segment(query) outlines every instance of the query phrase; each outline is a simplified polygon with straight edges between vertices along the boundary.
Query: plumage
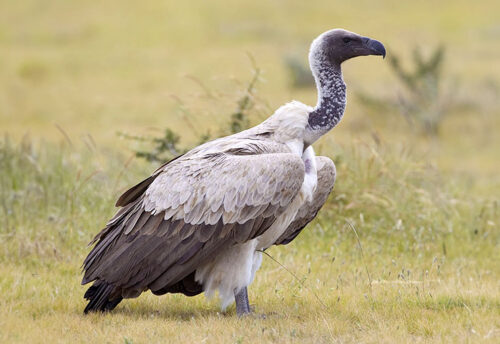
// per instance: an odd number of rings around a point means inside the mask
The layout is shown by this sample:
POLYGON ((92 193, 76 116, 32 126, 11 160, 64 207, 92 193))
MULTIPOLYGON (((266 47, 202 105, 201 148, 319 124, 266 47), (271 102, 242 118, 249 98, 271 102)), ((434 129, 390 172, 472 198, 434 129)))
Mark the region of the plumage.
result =
POLYGON ((340 71, 339 54, 346 58, 370 54, 382 55, 382 49, 371 40, 343 30, 331 30, 321 35, 313 42, 310 55, 311 68, 318 84, 319 96, 318 105, 314 108, 295 101, 281 107, 263 123, 240 133, 206 143, 163 165, 150 176, 124 193, 115 204, 121 208, 91 243, 96 243, 83 264, 84 274, 82 284, 94 282, 85 294, 88 304, 84 311, 111 310, 124 298, 136 297, 150 289, 154 294, 179 293, 191 296, 204 292, 209 296, 218 291, 223 309, 236 299, 238 315, 249 312, 247 289, 262 261, 261 251, 273 245, 286 244, 293 240, 316 215, 332 190, 336 175, 335 166, 329 158, 315 156, 311 144, 338 122, 343 114, 345 103, 345 88, 340 71), (357 40, 359 47, 344 44, 346 37, 357 40))
POLYGON ((336 176, 336 169, 334 164, 330 159, 320 156, 316 157, 318 186, 315 191, 312 202, 306 203, 300 208, 292 223, 288 227, 286 231, 275 242, 276 245, 285 245, 291 242, 302 230, 306 225, 314 219, 326 200, 328 196, 333 188, 336 176))

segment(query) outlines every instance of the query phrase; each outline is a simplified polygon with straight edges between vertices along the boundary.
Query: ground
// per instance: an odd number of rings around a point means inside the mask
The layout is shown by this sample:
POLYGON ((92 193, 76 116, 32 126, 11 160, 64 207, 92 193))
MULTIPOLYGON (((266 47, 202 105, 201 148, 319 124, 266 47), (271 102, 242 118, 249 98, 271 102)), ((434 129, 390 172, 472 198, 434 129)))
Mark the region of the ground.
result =
POLYGON ((82 1, 41 3, 36 1, 12 2, 0 14, 0 130, 5 134, 0 146, 0 342, 85 342, 136 343, 169 342, 245 343, 250 342, 304 343, 498 342, 500 338, 500 174, 500 110, 499 103, 500 57, 498 16, 499 6, 494 0, 473 4, 464 1, 412 2, 253 1, 236 6, 226 0, 213 2, 121 2, 110 0, 94 5, 82 1), (209 129, 213 135, 233 111, 252 73, 251 54, 262 72, 250 121, 257 123, 282 104, 294 98, 313 105, 316 97, 314 88, 292 88, 283 60, 290 53, 305 57, 308 43, 319 33, 333 27, 342 27, 378 39, 407 62, 413 47, 419 44, 425 54, 441 42, 447 46, 443 80, 458 86, 451 96, 468 105, 447 115, 437 137, 428 137, 411 130, 397 111, 388 113, 365 109, 358 100, 357 92, 365 92, 382 99, 398 93, 401 86, 384 60, 373 57, 356 59, 345 64, 344 74, 348 88, 348 107, 343 122, 316 145, 317 153, 331 157, 338 167, 337 186, 317 219, 290 245, 272 248, 248 293, 257 316, 238 320, 233 306, 221 314, 216 300, 175 295, 155 297, 148 293, 120 304, 113 313, 83 315, 85 287, 80 285, 82 262, 89 249, 86 245, 113 214, 115 200, 124 189, 148 175, 157 165, 133 158, 135 143, 121 138, 116 132, 149 135, 167 126, 179 133, 186 147, 195 143, 198 135, 209 129))

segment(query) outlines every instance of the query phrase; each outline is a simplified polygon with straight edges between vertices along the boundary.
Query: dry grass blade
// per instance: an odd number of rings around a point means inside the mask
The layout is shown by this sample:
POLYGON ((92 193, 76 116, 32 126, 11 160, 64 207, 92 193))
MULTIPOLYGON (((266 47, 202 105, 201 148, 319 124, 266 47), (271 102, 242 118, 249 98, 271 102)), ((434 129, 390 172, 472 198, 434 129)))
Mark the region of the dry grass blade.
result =
POLYGON ((365 269, 369 282, 370 292, 372 289, 372 282, 371 275, 370 275, 368 267, 366 263, 364 254, 360 239, 358 234, 357 231, 354 226, 350 221, 346 219, 346 221, 349 226, 354 233, 356 237, 357 242, 359 247, 365 269))
POLYGON ((258 251, 264 254, 268 257, 275 262, 286 271, 303 287, 310 291, 314 296, 319 303, 326 309, 328 309, 328 307, 313 290, 306 285, 290 270, 280 262, 273 257, 268 253, 262 250, 258 251))

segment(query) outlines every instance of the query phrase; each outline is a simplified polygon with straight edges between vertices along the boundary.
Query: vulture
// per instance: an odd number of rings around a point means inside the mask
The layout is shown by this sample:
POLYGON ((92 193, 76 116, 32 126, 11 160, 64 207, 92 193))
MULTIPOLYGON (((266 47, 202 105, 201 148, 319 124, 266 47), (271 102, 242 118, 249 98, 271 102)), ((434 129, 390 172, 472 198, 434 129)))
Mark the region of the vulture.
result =
POLYGON ((223 310, 235 301, 237 316, 251 313, 247 290, 262 262, 262 252, 273 245, 285 245, 291 242, 316 215, 326 200, 334 185, 336 174, 335 164, 327 157, 315 155, 312 144, 338 124, 343 116, 346 103, 346 89, 341 70, 342 62, 357 56, 378 55, 385 57, 386 51, 381 42, 341 29, 333 29, 321 34, 312 42, 309 53, 309 64, 317 86, 318 100, 315 108, 296 101, 283 105, 261 124, 242 132, 205 143, 159 167, 153 174, 121 195, 116 204, 119 210, 90 244, 96 244, 83 262, 83 284, 94 282, 83 295, 88 302, 84 312, 113 310, 124 298, 134 298, 148 290, 157 295, 176 293, 192 296, 203 293, 209 298, 218 292, 223 310))

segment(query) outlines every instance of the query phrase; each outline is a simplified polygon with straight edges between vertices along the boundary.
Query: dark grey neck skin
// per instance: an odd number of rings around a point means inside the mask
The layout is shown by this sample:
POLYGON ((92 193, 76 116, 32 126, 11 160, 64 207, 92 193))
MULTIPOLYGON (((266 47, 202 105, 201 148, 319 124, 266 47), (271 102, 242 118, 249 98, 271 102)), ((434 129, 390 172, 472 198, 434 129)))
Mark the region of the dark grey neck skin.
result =
POLYGON ((318 102, 316 106, 309 115, 307 133, 305 140, 305 147, 311 144, 338 124, 344 113, 346 102, 346 86, 343 80, 340 65, 333 65, 323 60, 313 67, 313 73, 315 78, 318 91, 318 102))

